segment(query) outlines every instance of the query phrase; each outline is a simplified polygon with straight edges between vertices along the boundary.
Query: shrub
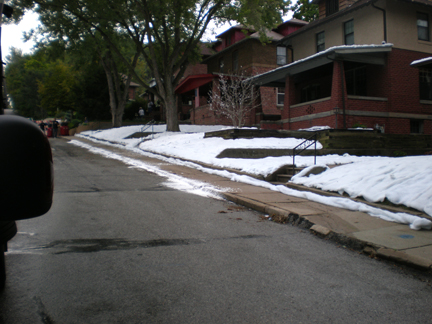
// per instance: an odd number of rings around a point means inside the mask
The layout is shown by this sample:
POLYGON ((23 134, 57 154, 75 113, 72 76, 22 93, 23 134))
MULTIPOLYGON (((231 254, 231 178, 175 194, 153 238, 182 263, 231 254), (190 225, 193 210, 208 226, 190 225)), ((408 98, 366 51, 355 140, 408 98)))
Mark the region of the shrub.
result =
POLYGON ((351 127, 354 128, 367 128, 367 126, 359 122, 357 122, 351 127))
POLYGON ((79 119, 72 119, 72 120, 68 125, 69 129, 71 129, 77 127, 78 127, 81 122, 79 119))
POLYGON ((397 151, 399 150, 393 152, 393 154, 394 157, 402 157, 407 156, 407 153, 403 151, 397 151))
POLYGON ((137 99, 133 101, 130 101, 126 104, 123 117, 124 120, 133 120, 136 118, 136 114, 138 114, 139 108, 142 107, 146 113, 147 115, 147 100, 140 98, 137 99))

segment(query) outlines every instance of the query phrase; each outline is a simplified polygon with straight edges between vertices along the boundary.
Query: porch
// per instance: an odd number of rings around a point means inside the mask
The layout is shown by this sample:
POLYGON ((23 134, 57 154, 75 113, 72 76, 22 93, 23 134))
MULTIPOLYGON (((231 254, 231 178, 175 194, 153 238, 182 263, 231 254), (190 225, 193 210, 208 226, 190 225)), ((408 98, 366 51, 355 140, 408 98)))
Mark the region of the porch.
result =
POLYGON ((278 129, 295 130, 319 126, 328 126, 335 129, 344 129, 360 127, 379 129, 384 132, 386 119, 390 117, 388 101, 389 92, 385 82, 387 75, 386 56, 392 49, 391 45, 341 46, 335 47, 253 78, 254 84, 266 87, 275 87, 282 88, 285 95, 281 121, 277 123, 266 121, 261 122, 261 129, 278 129))

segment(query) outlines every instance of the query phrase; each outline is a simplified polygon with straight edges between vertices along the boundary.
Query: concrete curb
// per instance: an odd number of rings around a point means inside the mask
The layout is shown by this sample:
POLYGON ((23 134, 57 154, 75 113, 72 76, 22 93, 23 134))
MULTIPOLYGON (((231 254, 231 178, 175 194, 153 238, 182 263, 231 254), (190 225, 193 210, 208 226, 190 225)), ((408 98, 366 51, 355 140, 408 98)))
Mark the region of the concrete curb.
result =
POLYGON ((378 246, 358 239, 351 236, 335 232, 328 228, 321 225, 315 224, 306 218, 290 212, 284 209, 268 205, 255 200, 243 197, 230 193, 223 193, 224 198, 232 202, 268 215, 270 220, 284 224, 290 224, 302 228, 308 229, 313 233, 323 238, 330 240, 366 254, 376 257, 389 260, 406 265, 428 271, 432 271, 432 261, 421 257, 410 255, 402 251, 395 250, 388 248, 378 246))

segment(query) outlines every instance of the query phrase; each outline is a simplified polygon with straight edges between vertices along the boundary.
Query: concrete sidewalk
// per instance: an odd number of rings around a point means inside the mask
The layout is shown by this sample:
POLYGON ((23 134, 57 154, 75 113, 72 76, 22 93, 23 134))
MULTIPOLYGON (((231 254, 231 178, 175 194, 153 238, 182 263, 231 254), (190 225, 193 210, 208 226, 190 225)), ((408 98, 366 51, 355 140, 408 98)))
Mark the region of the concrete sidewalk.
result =
MULTIPOLYGON (((336 241, 343 245, 377 257, 389 259, 427 270, 432 271, 432 231, 428 230, 413 231, 406 225, 385 221, 362 212, 356 212, 326 205, 287 195, 264 188, 232 181, 226 178, 202 172, 193 168, 160 162, 160 160, 153 159, 125 150, 89 141, 82 138, 61 137, 65 140, 75 139, 89 144, 93 146, 103 147, 122 155, 157 165, 161 169, 187 178, 201 181, 222 189, 224 191, 223 195, 227 200, 263 213, 262 218, 305 228, 324 238, 336 241)), ((300 186, 289 185, 293 189, 312 191, 317 194, 330 195, 325 192, 300 186)), ((407 209, 374 204, 372 205, 395 212, 407 212, 407 209)), ((428 215, 418 212, 412 214, 431 219, 428 215)))

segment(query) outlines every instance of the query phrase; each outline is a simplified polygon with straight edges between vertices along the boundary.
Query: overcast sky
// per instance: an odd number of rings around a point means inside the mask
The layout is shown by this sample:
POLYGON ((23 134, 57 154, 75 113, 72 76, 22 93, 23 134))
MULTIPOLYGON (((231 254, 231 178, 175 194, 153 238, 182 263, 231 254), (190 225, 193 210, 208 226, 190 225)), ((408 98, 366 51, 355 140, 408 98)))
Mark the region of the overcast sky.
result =
MULTIPOLYGON (((1 42, 3 59, 5 59, 10 53, 11 48, 13 47, 21 49, 23 53, 30 53, 34 45, 34 41, 23 42, 23 32, 27 32, 37 27, 39 23, 38 19, 38 15, 32 12, 27 12, 18 25, 14 24, 7 25, 5 24, 2 25, 2 35, 1 33, 2 40, 1 42)), ((216 35, 222 33, 230 27, 228 24, 219 28, 215 28, 214 33, 208 32, 204 40, 214 40, 216 35)), ((285 20, 290 19, 292 16, 291 12, 283 18, 285 20)))
POLYGON ((2 53, 3 59, 10 54, 11 47, 19 48, 25 53, 29 53, 34 45, 34 42, 23 42, 23 31, 29 31, 33 28, 37 27, 39 23, 37 14, 30 12, 25 14, 25 15, 21 21, 18 25, 14 24, 7 25, 5 24, 2 25, 2 35, 1 33, 2 41, 1 43, 2 47, 2 53))

